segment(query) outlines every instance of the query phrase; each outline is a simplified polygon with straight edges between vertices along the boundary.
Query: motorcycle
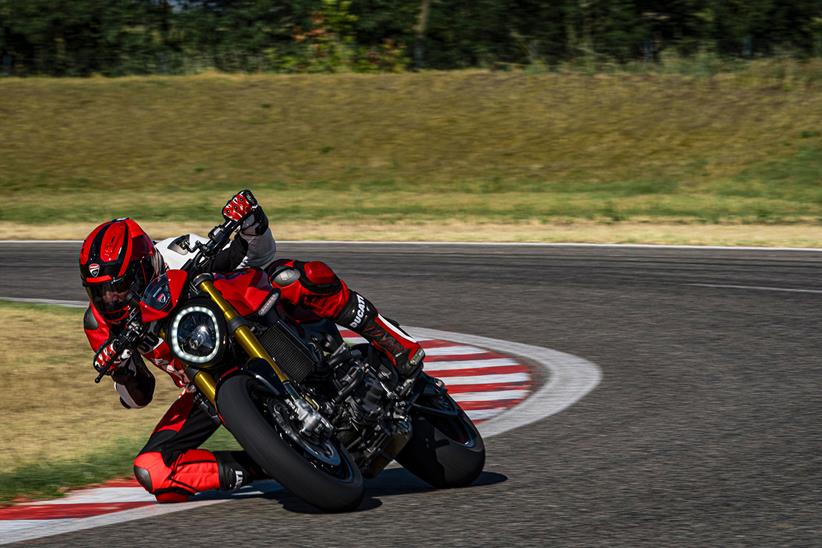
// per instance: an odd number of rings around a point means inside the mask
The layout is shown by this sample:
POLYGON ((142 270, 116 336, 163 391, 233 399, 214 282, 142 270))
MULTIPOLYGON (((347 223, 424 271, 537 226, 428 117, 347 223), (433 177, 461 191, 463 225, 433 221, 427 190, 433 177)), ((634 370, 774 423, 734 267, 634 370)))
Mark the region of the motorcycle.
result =
MULTIPOLYGON (((124 329, 114 341, 117 356, 157 337, 164 339, 184 367, 196 400, 216 423, 224 425, 253 459, 269 475, 294 494, 323 511, 347 511, 358 507, 364 495, 364 478, 375 478, 393 459, 428 484, 438 488, 466 486, 475 480, 483 469, 485 458, 484 442, 471 420, 449 395, 442 381, 422 372, 414 378, 401 380, 394 366, 369 344, 347 345, 333 322, 299 323, 292 321, 278 303, 279 290, 272 286, 266 273, 254 267, 226 273, 202 272, 207 262, 221 250, 240 226, 234 221, 227 221, 211 230, 206 241, 189 242, 184 238, 177 242, 183 252, 194 255, 179 269, 168 270, 150 283, 134 304, 124 329)), ((99 372, 96 383, 109 371, 107 367, 99 372)))

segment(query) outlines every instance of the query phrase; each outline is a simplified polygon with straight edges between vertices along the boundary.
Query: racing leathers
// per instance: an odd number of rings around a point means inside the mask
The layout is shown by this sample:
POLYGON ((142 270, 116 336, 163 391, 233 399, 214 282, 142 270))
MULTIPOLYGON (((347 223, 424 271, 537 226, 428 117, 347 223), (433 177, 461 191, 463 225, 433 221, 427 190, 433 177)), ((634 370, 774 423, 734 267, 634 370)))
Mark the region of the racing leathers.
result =
MULTIPOLYGON (((195 399, 195 393, 184 371, 185 366, 174 358, 167 343, 149 326, 147 338, 116 370, 112 377, 121 402, 127 409, 147 406, 153 398, 155 380, 146 365, 146 360, 169 374, 182 391, 155 428, 146 444, 134 460, 134 473, 140 484, 161 502, 181 502, 198 492, 214 489, 234 489, 266 475, 243 451, 211 451, 198 449, 220 426, 195 399)), ((317 261, 305 262, 288 259, 275 260, 276 245, 270 229, 258 227, 244 230, 202 270, 224 272, 247 267, 258 267, 268 272, 272 285, 281 291, 280 304, 296 323, 330 319, 361 334, 383 353, 398 369, 401 376, 411 376, 421 367, 422 349, 416 341, 380 315, 369 301, 348 287, 326 264, 317 261)), ((84 328, 92 349, 99 350, 121 327, 107 322, 91 303, 85 314, 84 328)), ((168 268, 179 268, 188 257, 182 239, 199 239, 194 234, 155 243, 168 268)))

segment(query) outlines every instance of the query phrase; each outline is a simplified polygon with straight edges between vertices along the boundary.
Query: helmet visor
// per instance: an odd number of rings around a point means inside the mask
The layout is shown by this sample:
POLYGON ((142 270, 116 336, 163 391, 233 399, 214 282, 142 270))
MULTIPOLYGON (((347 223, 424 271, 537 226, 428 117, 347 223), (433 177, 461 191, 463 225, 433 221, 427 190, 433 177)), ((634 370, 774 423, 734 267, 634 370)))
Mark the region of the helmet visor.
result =
POLYGON ((129 276, 106 282, 86 285, 86 290, 93 305, 99 311, 108 319, 112 320, 116 319, 120 319, 126 315, 129 302, 132 296, 132 289, 133 281, 129 276))

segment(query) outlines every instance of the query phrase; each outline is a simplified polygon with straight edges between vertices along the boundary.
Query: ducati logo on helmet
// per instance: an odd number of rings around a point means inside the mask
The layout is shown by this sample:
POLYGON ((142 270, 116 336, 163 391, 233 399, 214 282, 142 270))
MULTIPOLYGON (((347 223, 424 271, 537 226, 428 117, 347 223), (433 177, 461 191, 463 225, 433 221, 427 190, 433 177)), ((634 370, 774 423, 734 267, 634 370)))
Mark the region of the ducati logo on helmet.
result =
POLYGON ((89 265, 89 273, 90 273, 92 277, 97 277, 99 273, 100 269, 100 265, 95 263, 93 263, 89 265))

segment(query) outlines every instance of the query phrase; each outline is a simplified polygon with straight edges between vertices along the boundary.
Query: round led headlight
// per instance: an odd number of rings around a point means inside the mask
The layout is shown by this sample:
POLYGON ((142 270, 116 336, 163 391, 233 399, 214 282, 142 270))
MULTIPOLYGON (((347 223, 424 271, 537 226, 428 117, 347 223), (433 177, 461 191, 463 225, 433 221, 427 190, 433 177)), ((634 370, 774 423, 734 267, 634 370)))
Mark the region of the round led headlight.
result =
POLYGON ((222 353, 226 333, 225 322, 211 307, 192 303, 181 308, 173 317, 170 327, 170 340, 173 353, 182 360, 195 366, 213 365, 222 353))

